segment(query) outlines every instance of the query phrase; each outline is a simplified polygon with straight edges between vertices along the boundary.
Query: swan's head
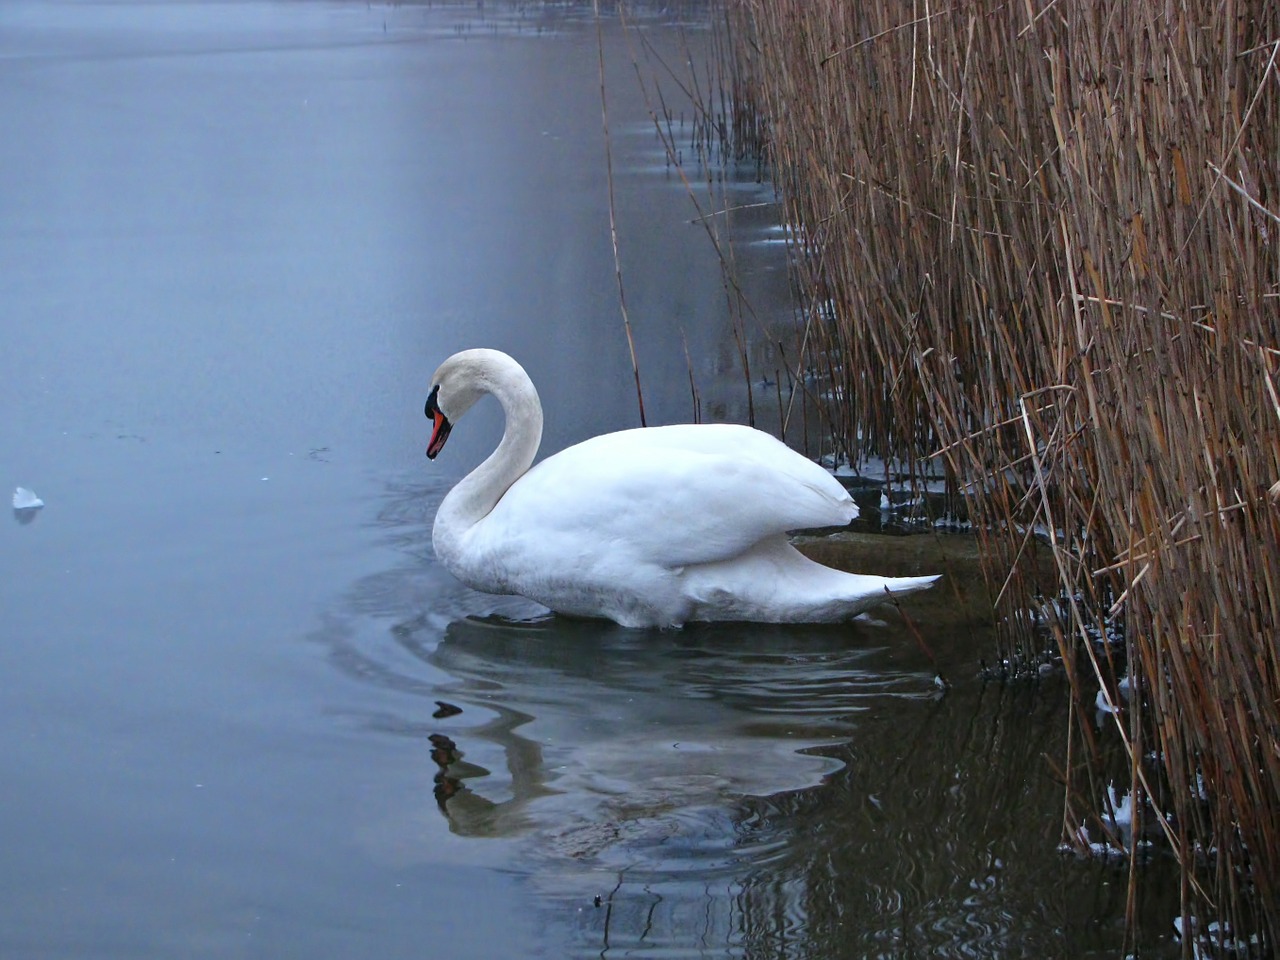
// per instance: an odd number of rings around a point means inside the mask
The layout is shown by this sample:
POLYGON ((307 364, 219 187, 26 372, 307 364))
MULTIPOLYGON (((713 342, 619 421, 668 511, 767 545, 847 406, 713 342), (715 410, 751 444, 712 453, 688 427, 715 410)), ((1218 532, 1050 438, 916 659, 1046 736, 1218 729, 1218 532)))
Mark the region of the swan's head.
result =
POLYGON ((485 394, 498 393, 506 406, 512 390, 533 392, 532 384, 523 368, 507 354, 492 349, 472 349, 457 353, 447 359, 433 375, 431 389, 423 412, 433 423, 432 435, 426 450, 427 457, 433 459, 440 453, 456 421, 462 416, 485 394))

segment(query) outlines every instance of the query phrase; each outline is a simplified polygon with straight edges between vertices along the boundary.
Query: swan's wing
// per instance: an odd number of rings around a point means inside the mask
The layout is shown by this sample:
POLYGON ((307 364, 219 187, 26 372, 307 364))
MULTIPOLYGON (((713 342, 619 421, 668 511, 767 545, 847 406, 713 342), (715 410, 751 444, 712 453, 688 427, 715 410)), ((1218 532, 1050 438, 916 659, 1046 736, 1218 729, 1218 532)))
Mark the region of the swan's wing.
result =
POLYGON ((687 425, 625 431, 594 438, 546 459, 514 484, 495 508, 490 518, 508 529, 542 529, 548 537, 589 543, 624 552, 635 560, 671 567, 719 561, 735 557, 761 540, 797 528, 847 524, 858 512, 845 489, 827 472, 761 431, 734 425, 687 425))

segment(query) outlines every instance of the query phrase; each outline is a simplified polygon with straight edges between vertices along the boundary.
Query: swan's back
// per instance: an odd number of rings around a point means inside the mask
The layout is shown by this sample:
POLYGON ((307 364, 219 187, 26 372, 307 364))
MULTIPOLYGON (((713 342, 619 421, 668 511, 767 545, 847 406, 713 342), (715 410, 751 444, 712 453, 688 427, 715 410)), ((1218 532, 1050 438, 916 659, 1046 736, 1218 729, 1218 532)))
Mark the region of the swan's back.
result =
POLYGON ((765 433, 740 425, 706 424, 642 428, 601 435, 569 448, 536 465, 507 491, 488 519, 506 532, 536 527, 547 535, 565 534, 580 541, 613 545, 637 561, 671 567, 722 561, 742 553, 762 540, 795 529, 848 524, 857 514, 857 507, 842 486, 827 472, 765 433))

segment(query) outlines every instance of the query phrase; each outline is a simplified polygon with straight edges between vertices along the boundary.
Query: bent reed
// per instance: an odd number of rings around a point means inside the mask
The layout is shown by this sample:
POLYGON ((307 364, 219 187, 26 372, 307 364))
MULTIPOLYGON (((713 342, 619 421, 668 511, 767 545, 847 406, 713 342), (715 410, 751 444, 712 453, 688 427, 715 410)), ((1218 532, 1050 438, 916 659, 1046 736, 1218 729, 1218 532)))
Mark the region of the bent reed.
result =
POLYGON ((1264 0, 1209 5, 1183 0, 1062 0, 1056 3, 722 0, 733 41, 735 92, 760 112, 770 168, 784 200, 804 302, 805 364, 822 379, 816 398, 845 454, 854 462, 873 454, 916 466, 940 460, 983 540, 986 574, 1005 634, 1005 664, 1014 672, 1043 663, 1046 623, 1071 680, 1076 732, 1062 769, 1067 788, 1064 836, 1087 851, 1086 834, 1128 847, 1132 895, 1141 838, 1162 840, 1182 866, 1184 925, 1219 920, 1217 945, 1264 954, 1280 945, 1280 55, 1280 5, 1264 0), (1122 740, 1135 813, 1134 833, 1122 838, 1108 817, 1101 739, 1122 740), (1096 728, 1094 701, 1107 709, 1109 733, 1096 728))

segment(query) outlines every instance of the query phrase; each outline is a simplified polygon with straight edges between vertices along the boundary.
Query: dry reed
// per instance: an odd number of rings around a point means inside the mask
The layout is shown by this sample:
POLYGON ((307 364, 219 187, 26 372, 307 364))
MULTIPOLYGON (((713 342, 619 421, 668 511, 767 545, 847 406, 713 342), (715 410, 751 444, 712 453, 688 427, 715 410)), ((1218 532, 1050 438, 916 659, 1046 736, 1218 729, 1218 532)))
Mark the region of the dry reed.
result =
POLYGON ((725 0, 736 48, 733 96, 748 105, 786 205, 807 309, 805 364, 823 376, 826 417, 852 461, 873 453, 916 466, 940 458, 983 538, 987 577, 1007 632, 1005 659, 1014 671, 1043 655, 1045 619, 1071 678, 1079 722, 1068 765, 1067 835, 1073 842, 1105 801, 1091 707, 1099 685, 1127 751, 1139 820, 1165 840, 1184 871, 1184 918, 1219 919, 1247 949, 1263 955, 1280 942, 1280 304, 1280 5, 1264 0, 1199 5, 1188 0, 1060 0, 1050 3, 799 0, 725 0), (1117 683, 1127 669, 1127 700, 1117 683))

